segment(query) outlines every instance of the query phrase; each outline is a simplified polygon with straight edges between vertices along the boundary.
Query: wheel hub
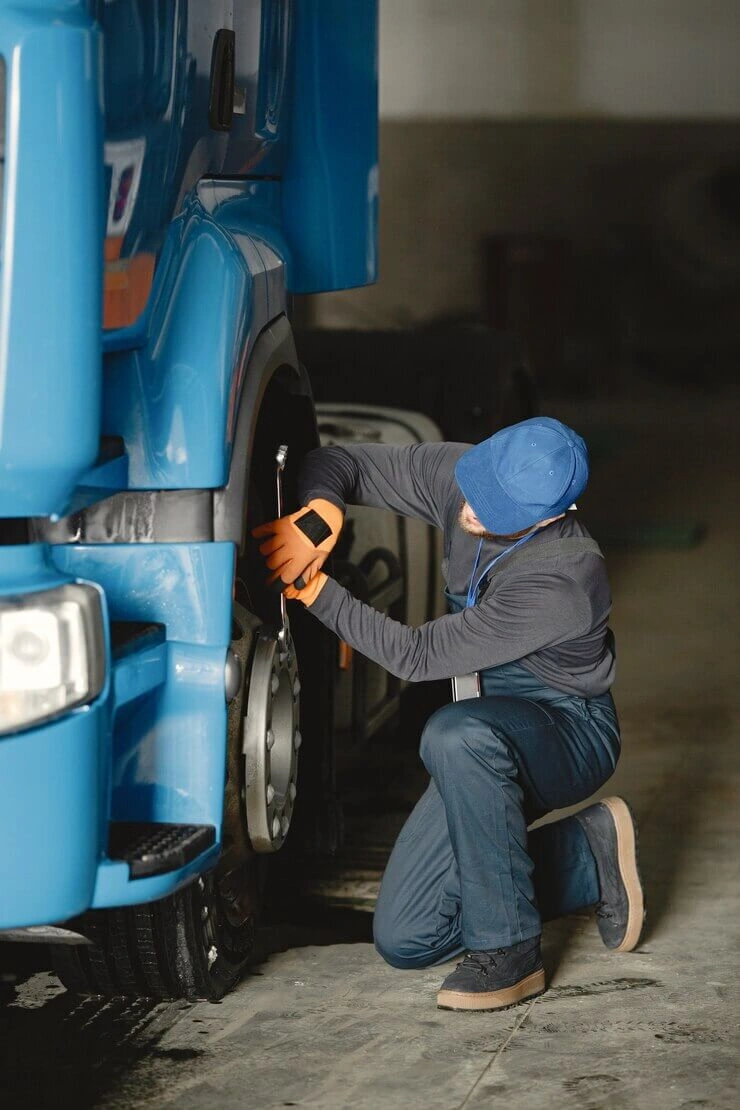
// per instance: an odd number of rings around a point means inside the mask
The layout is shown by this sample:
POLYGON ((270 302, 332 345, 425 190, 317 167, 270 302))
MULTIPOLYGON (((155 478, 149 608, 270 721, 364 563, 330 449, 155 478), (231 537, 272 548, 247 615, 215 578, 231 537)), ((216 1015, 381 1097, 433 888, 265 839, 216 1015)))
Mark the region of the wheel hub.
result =
POLYGON ((242 748, 245 761, 245 802, 248 834, 254 850, 261 853, 275 852, 282 846, 289 830, 296 794, 298 752, 301 742, 299 729, 300 688, 294 647, 290 640, 263 629, 258 637, 252 664, 246 715, 244 719, 242 748))

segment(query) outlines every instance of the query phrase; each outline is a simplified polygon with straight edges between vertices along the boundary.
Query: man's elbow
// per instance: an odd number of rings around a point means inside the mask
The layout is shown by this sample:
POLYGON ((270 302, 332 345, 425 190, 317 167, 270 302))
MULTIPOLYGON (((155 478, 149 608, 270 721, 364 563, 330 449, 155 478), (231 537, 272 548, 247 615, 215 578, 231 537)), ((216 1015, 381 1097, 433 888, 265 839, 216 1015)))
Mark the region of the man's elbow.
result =
POLYGON ((396 673, 398 678, 410 683, 415 683, 430 680, 430 669, 428 655, 423 645, 409 647, 396 673))

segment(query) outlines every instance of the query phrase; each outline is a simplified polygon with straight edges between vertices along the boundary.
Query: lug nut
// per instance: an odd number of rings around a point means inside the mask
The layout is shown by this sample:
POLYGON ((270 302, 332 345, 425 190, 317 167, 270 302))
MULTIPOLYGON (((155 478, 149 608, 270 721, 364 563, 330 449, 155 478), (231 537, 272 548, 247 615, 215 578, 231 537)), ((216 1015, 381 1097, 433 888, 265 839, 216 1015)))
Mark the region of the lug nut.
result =
POLYGON ((274 840, 280 835, 281 829, 281 824, 280 819, 277 815, 273 818, 272 827, 272 836, 274 840))
POLYGON ((266 792, 266 799, 268 806, 272 803, 275 795, 275 790, 271 783, 267 785, 266 792))
POLYGON ((300 678, 297 675, 294 680, 293 687, 293 694, 295 698, 299 695, 301 688, 300 678))
POLYGON ((280 681, 279 677, 277 673, 273 672, 271 680, 271 693, 273 697, 277 694, 280 685, 280 681))
POLYGON ((295 733, 293 742, 295 751, 298 751, 302 743, 302 736, 298 729, 295 733))
POLYGON ((267 730, 265 739, 266 745, 267 750, 270 751, 274 745, 275 739, 274 731, 271 728, 267 730))
POLYGON ((218 950, 216 946, 212 945, 209 949, 207 955, 208 964, 209 970, 213 964, 216 960, 218 955, 218 950))
POLYGON ((288 818, 284 816, 281 822, 281 831, 284 838, 287 835, 289 828, 290 823, 288 818))
POLYGON ((288 790, 290 801, 292 802, 294 801, 297 793, 296 785, 291 782, 289 786, 289 792, 288 790))

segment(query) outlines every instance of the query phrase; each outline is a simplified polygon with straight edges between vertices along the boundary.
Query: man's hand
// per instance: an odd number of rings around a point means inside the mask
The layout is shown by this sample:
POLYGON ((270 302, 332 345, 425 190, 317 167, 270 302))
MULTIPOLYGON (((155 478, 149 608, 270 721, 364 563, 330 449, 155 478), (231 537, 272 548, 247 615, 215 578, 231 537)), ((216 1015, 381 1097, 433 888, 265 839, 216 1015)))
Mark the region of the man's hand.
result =
POLYGON ((322 499, 313 499, 304 507, 296 512, 255 528, 251 534, 258 539, 269 537, 258 547, 269 569, 274 572, 270 579, 270 583, 282 582, 284 586, 294 582, 298 588, 309 583, 318 573, 334 547, 343 526, 344 518, 343 512, 330 502, 322 499))
POLYGON ((310 606, 314 603, 316 599, 328 580, 328 576, 323 572, 319 571, 305 587, 298 589, 293 585, 287 586, 283 591, 286 598, 298 600, 306 606, 310 606))

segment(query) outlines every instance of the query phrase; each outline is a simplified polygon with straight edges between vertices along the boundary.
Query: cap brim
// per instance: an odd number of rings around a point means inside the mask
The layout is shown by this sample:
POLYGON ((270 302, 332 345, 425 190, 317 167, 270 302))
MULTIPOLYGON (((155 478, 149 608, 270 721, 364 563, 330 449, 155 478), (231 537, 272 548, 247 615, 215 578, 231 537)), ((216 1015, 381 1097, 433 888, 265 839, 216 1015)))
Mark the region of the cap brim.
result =
POLYGON ((486 440, 472 447, 460 457, 455 468, 455 476, 463 495, 486 530, 494 534, 508 535, 530 527, 542 518, 541 514, 533 516, 533 507, 524 510, 508 496, 496 477, 490 459, 490 446, 486 440), (485 475, 485 483, 481 481, 481 475, 485 475))

